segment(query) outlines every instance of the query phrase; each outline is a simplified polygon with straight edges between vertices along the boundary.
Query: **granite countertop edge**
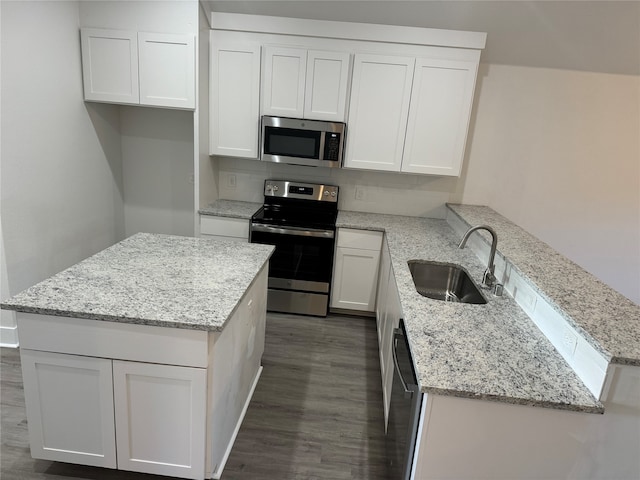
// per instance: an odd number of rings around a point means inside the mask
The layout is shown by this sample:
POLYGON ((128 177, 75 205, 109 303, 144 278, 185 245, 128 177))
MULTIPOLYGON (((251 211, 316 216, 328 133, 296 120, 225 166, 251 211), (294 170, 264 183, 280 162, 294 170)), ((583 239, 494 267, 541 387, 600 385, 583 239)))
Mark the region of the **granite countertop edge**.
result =
POLYGON ((224 217, 242 219, 250 219, 257 210, 263 205, 262 203, 242 201, 235 200, 219 199, 198 210, 199 215, 224 217))

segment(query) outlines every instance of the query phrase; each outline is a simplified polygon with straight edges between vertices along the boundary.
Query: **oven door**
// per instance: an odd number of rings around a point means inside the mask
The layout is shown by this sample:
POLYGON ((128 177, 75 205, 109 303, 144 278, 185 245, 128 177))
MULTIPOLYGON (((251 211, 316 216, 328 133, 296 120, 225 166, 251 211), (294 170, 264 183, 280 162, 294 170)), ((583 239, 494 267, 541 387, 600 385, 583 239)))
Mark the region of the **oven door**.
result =
POLYGON ((269 268, 269 283, 271 287, 328 293, 332 272, 335 232, 331 230, 320 230, 304 228, 274 226, 258 224, 253 224, 251 228, 251 243, 258 243, 275 245, 275 251, 270 259, 269 268))
POLYGON ((274 245, 276 248, 269 262, 269 279, 268 310, 275 311, 326 316, 328 309, 328 302, 334 257, 335 232, 331 230, 319 230, 304 228, 274 226, 258 224, 251 224, 250 242, 274 245))

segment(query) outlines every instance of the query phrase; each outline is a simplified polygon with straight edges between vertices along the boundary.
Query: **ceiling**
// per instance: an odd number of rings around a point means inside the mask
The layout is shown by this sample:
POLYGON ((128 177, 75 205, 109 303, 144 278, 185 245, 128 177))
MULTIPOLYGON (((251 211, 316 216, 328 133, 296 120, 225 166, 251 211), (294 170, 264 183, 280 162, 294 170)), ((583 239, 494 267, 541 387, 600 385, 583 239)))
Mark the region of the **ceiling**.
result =
POLYGON ((300 0, 274 1, 270 0, 232 1, 200 0, 209 11, 383 24, 487 32, 487 43, 481 57, 483 62, 501 64, 598 72, 617 74, 640 75, 640 0, 614 1, 547 0, 543 1, 515 0, 511 1, 457 0, 425 1, 387 0, 300 0))

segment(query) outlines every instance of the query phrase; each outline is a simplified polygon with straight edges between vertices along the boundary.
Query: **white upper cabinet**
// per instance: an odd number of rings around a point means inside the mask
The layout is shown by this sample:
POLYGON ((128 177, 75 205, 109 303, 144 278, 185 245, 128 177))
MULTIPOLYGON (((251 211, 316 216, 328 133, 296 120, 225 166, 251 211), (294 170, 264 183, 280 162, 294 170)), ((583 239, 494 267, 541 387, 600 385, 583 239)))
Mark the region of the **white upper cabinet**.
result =
POLYGON ((85 100, 104 102, 138 104, 139 100, 138 61, 137 36, 135 32, 84 28, 81 32, 81 40, 84 90, 85 100))
POLYGON ((418 58, 416 63, 402 167, 402 172, 455 176, 460 175, 471 112, 478 62, 418 58))
MULTIPOLYGON (((412 58, 375 55, 356 55, 352 87, 349 117, 350 136, 344 166, 350 168, 357 168, 412 173, 454 176, 460 175, 469 124, 479 57, 478 51, 474 59, 453 59, 441 58, 442 54, 430 58, 422 57, 412 58)), ((464 54, 468 57, 473 58, 475 54, 464 54)))
POLYGON ((302 118, 304 109, 304 94, 306 67, 306 50, 294 48, 272 47, 264 47, 263 82, 263 103, 262 114, 267 115, 302 118))
POLYGON ((349 114, 347 150, 344 167, 392 171, 400 171, 402 159, 409 107, 415 58, 363 54, 355 56, 349 114))
POLYGON ((350 75, 350 54, 345 52, 308 51, 305 93, 304 118, 312 119, 344 122, 346 117, 346 104, 350 75))
POLYGON ((81 38, 85 100, 103 102, 189 109, 195 109, 195 48, 194 37, 189 35, 163 34, 83 28, 81 32, 81 38))
POLYGON ((235 33, 211 31, 210 41, 210 154, 249 158, 258 158, 258 153, 260 75, 260 43, 239 39, 235 33))
POLYGON ((262 89, 262 114, 267 115, 335 121, 344 121, 349 77, 350 54, 345 52, 333 52, 284 47, 266 46, 264 50, 262 89))
POLYGON ((189 35, 163 34, 139 32, 138 37, 139 59, 140 104, 144 105, 169 107, 189 109, 195 108, 195 52, 194 37, 189 35))

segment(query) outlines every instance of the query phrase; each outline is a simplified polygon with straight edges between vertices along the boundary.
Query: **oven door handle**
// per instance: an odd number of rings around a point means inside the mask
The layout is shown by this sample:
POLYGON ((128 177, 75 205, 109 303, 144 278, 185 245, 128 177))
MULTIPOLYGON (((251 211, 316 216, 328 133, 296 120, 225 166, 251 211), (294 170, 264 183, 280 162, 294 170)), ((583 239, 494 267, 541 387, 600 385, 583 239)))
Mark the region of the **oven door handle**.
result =
POLYGON ((331 230, 327 230, 296 227, 277 227, 259 224, 251 224, 251 230, 255 232, 260 232, 292 235, 323 238, 331 239, 335 237, 335 232, 331 230))

